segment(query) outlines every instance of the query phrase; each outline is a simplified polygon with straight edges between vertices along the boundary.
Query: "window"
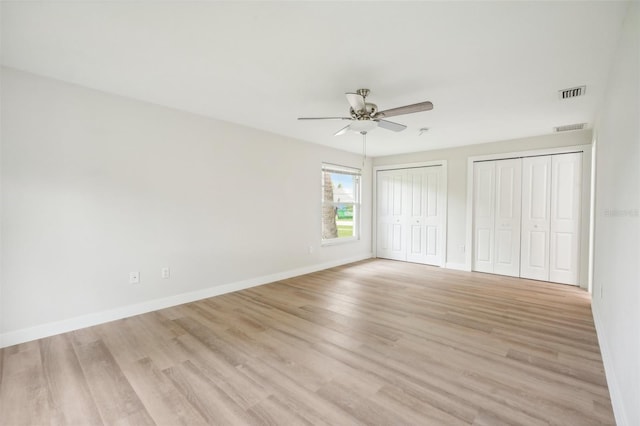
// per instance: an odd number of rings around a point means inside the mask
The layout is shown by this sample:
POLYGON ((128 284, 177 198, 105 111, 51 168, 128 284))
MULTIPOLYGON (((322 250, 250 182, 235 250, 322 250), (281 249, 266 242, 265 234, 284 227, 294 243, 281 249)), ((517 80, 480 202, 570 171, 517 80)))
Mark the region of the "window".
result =
POLYGON ((359 239, 360 190, 361 170, 329 164, 322 164, 322 243, 330 243, 354 240, 359 239))

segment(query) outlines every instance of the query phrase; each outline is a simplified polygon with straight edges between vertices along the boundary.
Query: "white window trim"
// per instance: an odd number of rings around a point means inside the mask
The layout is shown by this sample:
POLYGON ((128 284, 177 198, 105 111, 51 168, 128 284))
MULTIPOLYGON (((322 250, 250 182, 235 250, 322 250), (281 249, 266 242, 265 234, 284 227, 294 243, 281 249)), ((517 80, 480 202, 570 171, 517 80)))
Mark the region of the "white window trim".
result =
MULTIPOLYGON (((361 218, 362 202, 361 198, 362 192, 362 169, 325 162, 321 163, 321 172, 329 171, 357 176, 358 175, 357 202, 347 204, 353 204, 355 216, 354 221, 354 225, 356 228, 356 235, 351 237, 347 237, 327 239, 321 238, 321 246, 329 246, 345 244, 356 242, 360 240, 361 230, 361 218)), ((321 210, 325 203, 323 197, 321 200, 321 210)), ((323 188, 324 183, 322 178, 321 181, 321 191, 323 188)), ((321 227, 322 225, 322 217, 321 219, 321 227)))

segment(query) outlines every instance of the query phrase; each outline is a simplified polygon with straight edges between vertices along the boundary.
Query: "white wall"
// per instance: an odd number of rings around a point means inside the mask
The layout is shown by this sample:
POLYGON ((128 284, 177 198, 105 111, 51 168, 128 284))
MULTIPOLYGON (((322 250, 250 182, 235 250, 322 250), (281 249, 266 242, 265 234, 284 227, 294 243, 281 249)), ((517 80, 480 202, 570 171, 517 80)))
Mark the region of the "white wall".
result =
POLYGON ((601 110, 595 132, 596 152, 595 238, 592 305, 610 391, 618 425, 640 425, 640 201, 640 6, 638 2, 631 2, 614 62, 610 74, 606 100, 601 110))
MULTIPOLYGON (((464 267, 465 259, 466 242, 467 200, 467 161, 468 157, 492 154, 507 153, 567 146, 591 144, 591 130, 580 131, 547 135, 535 137, 466 146, 456 148, 374 158, 374 166, 388 165, 428 161, 446 160, 448 167, 447 252, 447 264, 456 267, 464 267)), ((590 169, 590 158, 586 158, 585 163, 587 177, 590 169)), ((584 212, 588 212, 589 198, 583 200, 584 212)), ((586 259, 588 245, 585 241, 584 250, 586 259)), ((584 229, 588 231, 588 222, 584 229)), ((588 187, 588 180, 584 184, 588 187)), ((584 153, 589 157, 590 153, 584 153)), ((588 191, 584 194, 588 197, 588 191)))
POLYGON ((363 178, 363 221, 361 241, 349 244, 320 247, 321 161, 361 168, 360 156, 150 104, 140 102, 9 69, 2 68, 2 250, 0 336, 7 345, 183 301, 371 256, 371 162, 367 162, 363 178), (129 271, 141 271, 140 285, 128 284, 129 271), (171 279, 161 280, 159 271, 165 266, 171 267, 171 279))

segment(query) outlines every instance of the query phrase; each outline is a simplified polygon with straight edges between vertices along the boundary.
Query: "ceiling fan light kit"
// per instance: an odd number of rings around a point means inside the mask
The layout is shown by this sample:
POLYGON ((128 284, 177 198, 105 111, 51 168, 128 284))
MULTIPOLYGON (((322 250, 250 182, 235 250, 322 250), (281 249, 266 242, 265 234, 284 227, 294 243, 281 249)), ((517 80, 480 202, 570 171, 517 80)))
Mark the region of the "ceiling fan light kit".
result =
POLYGON ((344 134, 349 131, 364 134, 378 127, 397 132, 407 129, 405 125, 382 119, 384 118, 425 111, 433 109, 433 104, 427 101, 386 110, 380 112, 377 106, 378 105, 365 101, 370 92, 370 89, 359 89, 354 93, 344 93, 350 106, 349 113, 350 117, 300 117, 299 120, 349 120, 350 124, 336 132, 333 136, 339 136, 344 134))
POLYGON ((374 129, 378 126, 378 122, 370 119, 362 120, 355 121, 349 125, 349 130, 360 133, 361 132, 367 132, 374 129))

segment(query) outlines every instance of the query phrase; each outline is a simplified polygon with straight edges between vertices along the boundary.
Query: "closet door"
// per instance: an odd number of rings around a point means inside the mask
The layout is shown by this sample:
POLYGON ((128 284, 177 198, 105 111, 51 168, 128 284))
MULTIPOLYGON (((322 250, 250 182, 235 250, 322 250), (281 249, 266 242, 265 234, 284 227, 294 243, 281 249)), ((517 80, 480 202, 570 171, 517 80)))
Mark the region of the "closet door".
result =
POLYGON ((377 257, 441 266, 443 262, 445 201, 446 197, 445 179, 443 166, 430 166, 405 169, 377 171, 377 230, 376 253, 377 257))
POLYGON ((377 256, 379 257, 397 260, 406 260, 406 256, 407 246, 405 238, 406 216, 406 208, 404 183, 406 172, 401 170, 377 171, 377 221, 378 225, 377 234, 377 256))
POLYGON ((496 188, 495 192, 496 202, 495 206, 494 269, 494 273, 516 277, 520 276, 520 244, 521 200, 521 167, 522 159, 496 160, 495 169, 496 188))
POLYGON ((551 183, 551 210, 550 233, 550 268, 549 281, 577 285, 579 281, 580 239, 580 231, 582 160, 582 153, 570 153, 572 154, 553 155, 551 159, 552 176, 551 183))
POLYGON ((494 273, 495 203, 495 173, 496 165, 496 161, 474 162, 473 216, 473 234, 474 244, 473 271, 494 273))
POLYGON ((407 238, 408 242, 407 247, 407 261, 421 263, 425 263, 426 257, 426 234, 425 211, 426 175, 423 169, 412 169, 408 171, 406 176, 408 209, 407 238))
POLYGON ((549 281, 549 265, 550 217, 551 209, 550 205, 551 173, 551 156, 542 156, 540 157, 530 157, 522 159, 522 213, 521 236, 521 277, 549 281))
POLYGON ((407 224, 407 261, 440 266, 442 262, 442 246, 444 203, 443 166, 433 166, 411 169, 407 170, 407 200, 408 204, 407 211, 408 215, 407 224))
POLYGON ((444 264, 444 256, 443 249, 444 245, 445 207, 445 197, 446 189, 444 183, 443 166, 427 167, 425 173, 426 180, 424 217, 426 242, 425 240, 426 254, 426 258, 424 263, 439 266, 444 264))

